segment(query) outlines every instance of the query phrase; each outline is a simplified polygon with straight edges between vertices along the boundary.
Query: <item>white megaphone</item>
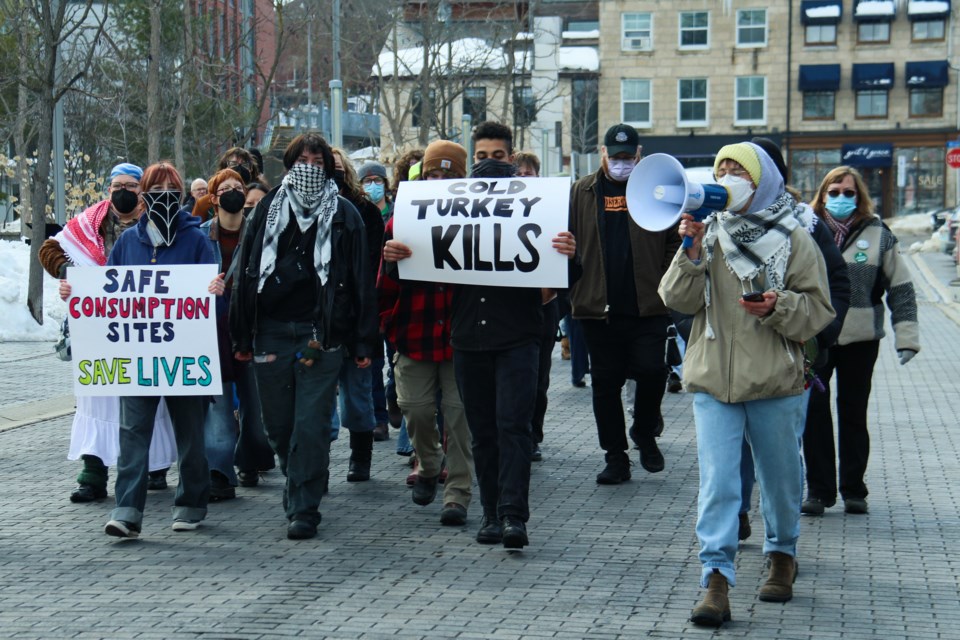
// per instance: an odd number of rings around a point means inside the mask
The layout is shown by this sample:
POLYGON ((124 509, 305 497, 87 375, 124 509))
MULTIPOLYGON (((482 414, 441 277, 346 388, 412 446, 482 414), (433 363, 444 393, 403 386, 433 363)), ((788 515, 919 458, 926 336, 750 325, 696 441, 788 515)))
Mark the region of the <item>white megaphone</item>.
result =
MULTIPOLYGON (((675 225, 683 213, 691 213, 698 222, 714 211, 726 208, 729 197, 726 187, 716 184, 703 184, 689 181, 682 165, 676 158, 663 153, 646 156, 633 170, 628 180, 626 190, 626 204, 631 217, 641 228, 651 231, 663 231, 675 225)), ((693 240, 688 235, 683 242, 684 248, 692 247, 693 240)))

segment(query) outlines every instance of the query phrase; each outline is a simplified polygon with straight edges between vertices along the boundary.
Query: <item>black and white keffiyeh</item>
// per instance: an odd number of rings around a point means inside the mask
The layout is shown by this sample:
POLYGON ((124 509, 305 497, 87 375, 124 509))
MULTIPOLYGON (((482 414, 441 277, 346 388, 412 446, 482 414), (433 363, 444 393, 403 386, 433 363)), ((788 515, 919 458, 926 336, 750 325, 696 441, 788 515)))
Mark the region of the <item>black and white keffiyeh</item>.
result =
POLYGON ((277 192, 268 209, 263 244, 258 285, 258 292, 262 291, 265 281, 273 271, 276 263, 279 238, 292 218, 296 221, 302 233, 306 233, 312 224, 317 223, 317 231, 314 249, 314 263, 321 285, 326 284, 332 252, 331 231, 333 218, 338 206, 338 190, 334 181, 328 178, 323 168, 311 164, 299 163, 294 165, 283 179, 281 188, 277 192))
POLYGON ((723 258, 729 270, 742 281, 751 281, 763 272, 765 276, 766 289, 782 290, 784 283, 784 276, 791 250, 790 235, 800 224, 795 208, 799 206, 789 193, 784 192, 768 207, 757 212, 736 214, 728 211, 721 212, 712 217, 707 226, 704 243, 708 263, 712 261, 715 241, 718 241, 723 251, 723 258))

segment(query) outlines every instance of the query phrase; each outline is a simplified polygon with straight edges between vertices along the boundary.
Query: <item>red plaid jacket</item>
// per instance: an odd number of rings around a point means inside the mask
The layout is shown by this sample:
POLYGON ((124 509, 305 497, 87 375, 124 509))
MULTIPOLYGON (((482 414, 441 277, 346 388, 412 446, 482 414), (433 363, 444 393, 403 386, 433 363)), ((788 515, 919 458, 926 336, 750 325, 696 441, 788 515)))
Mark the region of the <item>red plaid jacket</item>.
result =
MULTIPOLYGON (((401 281, 397 279, 395 265, 382 262, 377 284, 381 324, 386 338, 399 353, 418 361, 439 362, 452 360, 453 353, 450 341, 450 330, 452 314, 453 285, 415 281, 401 281)), ((386 225, 384 241, 392 239, 393 222, 392 218, 386 225)))

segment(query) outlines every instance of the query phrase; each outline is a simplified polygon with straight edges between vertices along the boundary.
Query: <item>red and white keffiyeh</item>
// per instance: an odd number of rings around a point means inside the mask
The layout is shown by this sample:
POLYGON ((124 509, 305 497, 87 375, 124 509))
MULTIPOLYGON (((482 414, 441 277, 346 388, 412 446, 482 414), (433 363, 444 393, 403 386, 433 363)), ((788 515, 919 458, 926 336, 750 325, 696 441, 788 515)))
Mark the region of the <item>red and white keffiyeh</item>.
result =
POLYGON ((69 221, 64 229, 53 237, 58 242, 72 264, 79 266, 105 266, 107 258, 103 236, 99 232, 100 226, 109 212, 111 204, 110 200, 106 200, 93 205, 69 221))

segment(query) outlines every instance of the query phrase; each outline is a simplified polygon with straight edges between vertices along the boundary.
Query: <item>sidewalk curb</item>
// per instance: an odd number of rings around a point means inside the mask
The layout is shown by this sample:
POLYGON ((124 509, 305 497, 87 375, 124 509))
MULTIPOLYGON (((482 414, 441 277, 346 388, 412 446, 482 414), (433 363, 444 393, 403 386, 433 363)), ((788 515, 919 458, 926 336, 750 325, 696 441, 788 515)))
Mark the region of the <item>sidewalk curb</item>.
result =
POLYGON ((937 305, 951 321, 960 326, 960 303, 956 302, 955 294, 950 288, 939 281, 919 254, 908 254, 920 278, 917 283, 926 293, 933 303, 937 305))
POLYGON ((0 433, 43 421, 61 417, 75 413, 75 398, 71 394, 47 399, 42 401, 28 403, 4 407, 0 407, 0 433))

